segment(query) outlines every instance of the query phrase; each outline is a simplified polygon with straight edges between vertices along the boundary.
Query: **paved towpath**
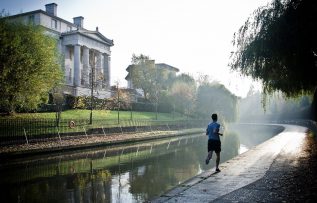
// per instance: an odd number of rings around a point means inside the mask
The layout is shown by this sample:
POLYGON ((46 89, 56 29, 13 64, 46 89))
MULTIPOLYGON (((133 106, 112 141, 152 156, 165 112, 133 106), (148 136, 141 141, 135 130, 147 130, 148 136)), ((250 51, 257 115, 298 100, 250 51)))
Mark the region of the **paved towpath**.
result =
POLYGON ((215 173, 213 168, 189 180, 152 201, 153 202, 188 202, 192 203, 197 202, 303 202, 311 202, 317 199, 317 154, 316 141, 307 134, 307 128, 293 125, 281 125, 285 127, 284 131, 263 143, 236 157, 220 165, 221 173, 215 173))

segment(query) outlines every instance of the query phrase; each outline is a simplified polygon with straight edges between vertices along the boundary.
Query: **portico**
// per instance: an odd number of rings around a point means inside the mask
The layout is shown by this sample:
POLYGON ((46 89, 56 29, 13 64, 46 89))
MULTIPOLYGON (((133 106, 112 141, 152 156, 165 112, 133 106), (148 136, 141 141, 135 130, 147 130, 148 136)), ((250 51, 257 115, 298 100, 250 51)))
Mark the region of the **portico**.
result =
POLYGON ((70 32, 62 33, 62 47, 64 47, 65 53, 65 63, 66 85, 72 88, 72 93, 74 96, 89 95, 92 79, 94 83, 94 87, 98 93, 101 93, 100 97, 106 97, 106 95, 111 94, 105 91, 105 89, 109 89, 110 85, 110 46, 112 46, 112 42, 102 36, 97 30, 93 32, 91 31, 81 31, 78 30, 70 32))

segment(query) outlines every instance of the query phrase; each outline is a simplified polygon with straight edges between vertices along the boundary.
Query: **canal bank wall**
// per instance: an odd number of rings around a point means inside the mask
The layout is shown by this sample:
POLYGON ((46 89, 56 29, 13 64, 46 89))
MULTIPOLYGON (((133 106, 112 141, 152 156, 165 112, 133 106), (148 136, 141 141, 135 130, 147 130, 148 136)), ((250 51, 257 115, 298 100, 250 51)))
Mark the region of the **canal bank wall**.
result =
POLYGON ((57 153, 75 150, 79 150, 83 149, 101 147, 112 145, 126 144, 135 142, 155 140, 156 139, 162 139, 172 137, 179 137, 188 135, 193 134, 204 133, 205 129, 199 128, 190 128, 192 129, 176 130, 167 130, 142 132, 118 133, 109 134, 105 135, 101 134, 86 135, 63 137, 63 139, 46 140, 41 142, 35 142, 16 145, 2 146, 0 149, 0 163, 6 162, 10 162, 10 160, 15 159, 53 153, 57 153))

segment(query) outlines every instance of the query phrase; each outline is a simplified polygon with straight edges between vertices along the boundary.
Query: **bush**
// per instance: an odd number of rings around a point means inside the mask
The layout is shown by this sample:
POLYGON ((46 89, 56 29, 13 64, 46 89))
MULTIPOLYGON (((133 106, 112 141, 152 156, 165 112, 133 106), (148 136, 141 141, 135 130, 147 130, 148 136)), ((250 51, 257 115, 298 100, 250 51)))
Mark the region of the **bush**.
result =
POLYGON ((68 109, 75 109, 76 96, 75 98, 73 95, 68 95, 67 93, 65 96, 65 108, 68 109))
MULTIPOLYGON (((134 111, 151 112, 155 112, 156 110, 156 108, 155 103, 146 103, 139 102, 135 103, 132 103, 132 108, 134 111)), ((158 112, 167 113, 169 113, 173 111, 173 108, 171 104, 167 103, 159 103, 157 108, 158 112)))
MULTIPOLYGON (((71 95, 65 95, 65 108, 68 109, 90 109, 91 105, 91 97, 89 96, 80 96, 76 97, 71 95)), ((93 109, 97 109, 99 110, 106 109, 106 99, 100 99, 96 97, 94 97, 93 102, 93 109)))
POLYGON ((149 112, 155 112, 155 105, 151 103, 144 103, 138 102, 136 103, 132 103, 132 107, 133 111, 149 112))
MULTIPOLYGON (((64 95, 65 101, 65 103, 63 107, 63 110, 74 109, 90 109, 91 97, 89 96, 81 96, 77 97, 70 95, 64 95)), ((120 104, 120 110, 124 110, 128 111, 131 110, 131 104, 132 106, 132 110, 134 111, 151 112, 155 112, 156 110, 155 105, 154 103, 146 102, 137 102, 130 104, 128 101, 122 100, 120 104)), ((94 104, 93 109, 100 110, 117 110, 118 105, 117 102, 117 98, 113 97, 105 99, 101 99, 94 97, 94 104)), ((158 104, 158 112, 160 112, 169 113, 173 111, 173 105, 167 102, 163 102, 158 104)), ((42 104, 40 109, 42 109, 39 111, 55 112, 54 105, 55 104, 42 104)))

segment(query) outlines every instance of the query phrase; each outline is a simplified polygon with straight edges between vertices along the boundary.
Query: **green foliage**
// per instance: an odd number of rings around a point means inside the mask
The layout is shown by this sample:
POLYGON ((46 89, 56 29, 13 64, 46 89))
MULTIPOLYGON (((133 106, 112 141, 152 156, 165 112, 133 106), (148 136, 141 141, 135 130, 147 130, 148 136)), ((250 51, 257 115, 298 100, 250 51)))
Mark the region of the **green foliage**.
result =
POLYGON ((57 111, 61 111, 62 109, 61 107, 64 103, 64 96, 63 94, 59 92, 54 92, 56 93, 52 93, 53 101, 53 103, 57 106, 58 106, 56 110, 57 111))
POLYGON ((195 112, 203 119, 210 119, 211 113, 217 113, 226 121, 235 121, 236 117, 237 109, 237 97, 234 95, 227 89, 223 85, 216 83, 211 84, 209 83, 205 83, 200 85, 197 91, 196 106, 195 112))
POLYGON ((76 98, 75 102, 76 100, 75 107, 77 109, 88 109, 90 106, 91 97, 83 96, 78 96, 80 97, 76 97, 76 98))
MULTIPOLYGON (((65 95, 65 103, 66 109, 90 109, 91 105, 91 96, 80 96, 76 97, 71 95, 65 95)), ((98 110, 106 109, 107 103, 108 102, 104 99, 100 99, 96 97, 94 97, 93 100, 93 109, 100 109, 98 110)))
POLYGON ((316 27, 317 21, 317 1, 301 0, 274 0, 269 6, 261 8, 255 11, 253 19, 248 19, 235 36, 234 43, 236 49, 233 53, 231 64, 232 70, 239 70, 242 74, 250 76, 256 79, 262 80, 264 92, 269 93, 276 91, 282 91, 288 97, 294 97, 308 93, 311 94, 315 91, 317 84, 316 76, 317 58, 317 31, 316 27))
POLYGON ((173 79, 173 82, 169 90, 165 96, 164 101, 171 104, 173 106, 173 110, 180 113, 184 114, 188 116, 193 113, 194 106, 196 95, 196 83, 194 79, 194 78, 187 74, 182 74, 173 79))
POLYGON ((169 75, 167 71, 160 69, 156 68, 154 60, 150 60, 149 56, 141 55, 137 56, 133 53, 132 60, 132 65, 128 67, 130 68, 130 75, 134 88, 143 90, 145 100, 149 100, 156 103, 159 102, 161 91, 168 88, 169 80, 171 80, 171 76, 169 75))
MULTIPOLYGON (((120 110, 127 111, 134 110, 132 111, 151 112, 155 112, 155 104, 146 102, 145 103, 141 102, 131 102, 130 94, 120 89, 119 92, 120 110)), ((71 95, 66 95, 65 105, 67 109, 90 109, 91 97, 89 96, 83 96, 75 97, 71 95)), ((101 99, 94 97, 94 110, 117 110, 119 105, 118 104, 118 98, 116 94, 111 98, 101 99)), ((166 113, 172 112, 172 106, 170 101, 168 101, 169 97, 163 94, 162 98, 162 102, 158 103, 158 111, 166 113)))
POLYGON ((113 107, 111 108, 106 108, 109 109, 118 109, 118 108, 122 110, 130 110, 131 106, 132 96, 130 92, 123 89, 117 88, 115 92, 114 96, 106 100, 109 101, 111 100, 113 104, 113 107))
POLYGON ((60 65, 60 57, 58 53, 56 40, 51 37, 44 34, 44 30, 39 27, 33 26, 11 21, 7 18, 0 18, 0 99, 0 106, 6 113, 13 113, 17 108, 30 109, 35 109, 41 103, 45 103, 48 98, 48 92, 57 84, 62 80, 62 73, 60 65))
POLYGON ((65 105, 66 109, 74 109, 75 107, 76 98, 75 96, 66 94, 65 96, 64 94, 65 100, 65 105))
POLYGON ((177 82, 179 81, 184 82, 195 87, 196 86, 196 82, 194 78, 188 74, 183 73, 181 74, 175 78, 174 78, 173 82, 177 82))
POLYGON ((154 61, 149 59, 149 57, 144 55, 137 56, 133 54, 132 58, 132 62, 133 64, 131 67, 130 71, 132 82, 134 86, 134 88, 143 90, 144 95, 145 99, 148 99, 148 95, 152 92, 154 92, 155 78, 156 71, 154 61))
POLYGON ((116 89, 116 94, 110 98, 108 98, 105 100, 106 104, 105 109, 110 110, 117 110, 118 108, 121 110, 130 110, 131 108, 131 103, 132 97, 131 99, 131 94, 123 89, 116 89))
POLYGON ((170 95, 175 107, 175 111, 184 114, 188 116, 192 114, 194 106, 196 94, 196 88, 195 83, 186 81, 179 79, 174 82, 172 86, 170 91, 170 95))

